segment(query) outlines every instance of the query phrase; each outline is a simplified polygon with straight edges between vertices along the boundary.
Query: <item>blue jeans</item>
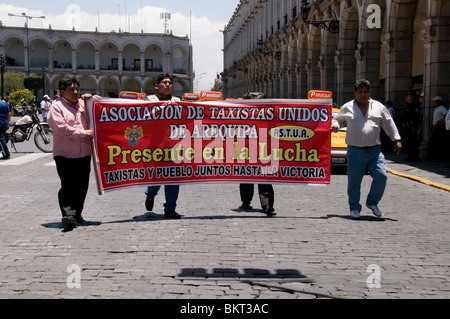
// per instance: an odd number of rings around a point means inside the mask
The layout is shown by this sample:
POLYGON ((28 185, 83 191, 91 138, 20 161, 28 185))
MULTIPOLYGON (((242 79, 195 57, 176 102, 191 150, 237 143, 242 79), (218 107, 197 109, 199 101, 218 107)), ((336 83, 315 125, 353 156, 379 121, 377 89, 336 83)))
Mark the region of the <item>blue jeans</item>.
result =
MULTIPOLYGON (((177 201, 179 193, 179 185, 165 185, 164 187, 165 195, 165 199, 166 201, 164 205, 164 210, 165 212, 170 211, 175 211, 177 205, 177 201)), ((159 189, 160 191, 161 186, 149 186, 145 192, 145 194, 149 197, 153 198, 157 196, 159 189)))
POLYGON ((7 142, 5 137, 6 127, 0 127, 0 148, 2 153, 4 157, 6 157, 10 156, 10 154, 9 150, 7 146, 7 142))
POLYGON ((348 146, 347 154, 348 162, 347 174, 348 176, 348 190, 347 188, 350 210, 354 210, 361 211, 362 207, 360 204, 361 190, 361 183, 367 169, 373 180, 371 186, 366 202, 367 205, 377 205, 383 196, 386 187, 387 179, 387 170, 384 156, 379 146, 368 148, 364 148, 352 146, 348 146))

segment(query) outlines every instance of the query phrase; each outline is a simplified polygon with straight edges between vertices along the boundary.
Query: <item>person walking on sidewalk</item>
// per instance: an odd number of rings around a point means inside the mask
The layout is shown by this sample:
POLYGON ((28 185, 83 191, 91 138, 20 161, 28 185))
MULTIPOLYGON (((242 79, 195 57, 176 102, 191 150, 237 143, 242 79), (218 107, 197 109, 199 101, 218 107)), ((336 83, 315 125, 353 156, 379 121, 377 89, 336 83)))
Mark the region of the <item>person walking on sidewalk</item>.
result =
POLYGON ((371 188, 366 201, 366 205, 376 217, 382 217, 382 212, 379 210, 378 205, 384 193, 387 181, 387 169, 384 155, 381 151, 380 131, 381 127, 395 143, 394 149, 399 155, 402 149, 401 137, 394 122, 387 109, 381 103, 371 99, 371 85, 369 81, 365 80, 360 80, 355 83, 354 90, 354 100, 344 104, 337 115, 333 118, 331 129, 334 132, 338 132, 340 128, 346 126, 347 130, 346 142, 348 146, 347 156, 348 160, 348 184, 347 191, 351 217, 355 219, 360 218, 360 214, 362 207, 360 203, 361 191, 361 183, 367 169, 372 177, 371 188))
POLYGON ((89 129, 86 116, 85 101, 93 96, 89 94, 83 95, 83 99, 80 99, 79 82, 76 78, 66 77, 59 81, 59 87, 62 97, 54 102, 50 108, 47 120, 50 127, 53 131, 54 143, 53 153, 57 171, 61 181, 61 187, 58 193, 58 199, 61 212, 63 225, 70 227, 75 227, 80 223, 84 221, 81 215, 84 207, 85 200, 88 190, 90 174, 91 149, 90 138, 94 138, 94 131, 89 129))
MULTIPOLYGON (((172 77, 168 74, 160 74, 156 80, 155 87, 158 94, 149 96, 149 101, 180 101, 180 99, 171 95, 173 87, 172 77)), ((165 185, 164 188, 166 201, 164 205, 164 215, 166 219, 180 219, 181 215, 176 212, 176 209, 179 192, 179 185, 165 185)), ((145 205, 147 211, 152 211, 154 204, 154 199, 160 190, 161 186, 149 186, 145 192, 146 196, 145 205)))

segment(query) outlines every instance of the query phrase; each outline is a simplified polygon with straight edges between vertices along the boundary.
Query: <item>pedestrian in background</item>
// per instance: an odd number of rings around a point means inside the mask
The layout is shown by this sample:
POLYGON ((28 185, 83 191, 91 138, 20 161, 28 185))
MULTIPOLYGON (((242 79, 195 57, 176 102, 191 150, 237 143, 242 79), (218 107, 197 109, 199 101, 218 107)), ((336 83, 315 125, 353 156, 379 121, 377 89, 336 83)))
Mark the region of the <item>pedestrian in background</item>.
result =
POLYGON ((387 170, 384 156, 381 151, 380 130, 383 129, 395 144, 394 149, 399 155, 402 149, 401 137, 392 118, 384 105, 372 99, 371 98, 371 85, 369 81, 365 80, 360 80, 355 83, 354 90, 354 95, 355 99, 343 105, 338 113, 332 121, 331 131, 338 132, 340 128, 346 126, 347 128, 346 142, 348 146, 347 156, 348 160, 348 186, 347 191, 351 217, 355 219, 360 218, 360 214, 362 207, 360 204, 361 190, 361 183, 367 169, 372 179, 372 184, 366 201, 366 205, 376 217, 382 217, 382 212, 378 209, 378 204, 381 200, 384 193, 387 181, 387 170))
POLYGON ((419 102, 417 96, 411 92, 406 93, 406 108, 403 121, 405 126, 406 132, 406 149, 409 155, 403 160, 413 162, 419 162, 419 139, 418 135, 419 131, 419 127, 421 123, 422 114, 419 102))
MULTIPOLYGON (((449 167, 450 167, 450 109, 449 109, 446 115, 445 121, 446 123, 446 140, 444 148, 445 149, 446 159, 447 162, 449 167)), ((449 101, 450 99, 450 93, 449 95, 449 101)))
POLYGON ((432 99, 432 105, 434 110, 433 115, 433 120, 432 127, 430 132, 430 136, 429 145, 432 158, 432 161, 438 162, 444 160, 445 136, 446 132, 445 125, 445 120, 448 110, 443 104, 443 97, 437 96, 432 99))
MULTIPOLYGON (((384 130, 382 130, 381 133, 382 150, 384 154, 387 154, 393 152, 393 146, 391 140, 384 130)), ((389 112, 395 123, 395 112, 392 101, 388 100, 384 104, 386 108, 389 112)))
POLYGON ((51 104, 51 100, 49 96, 44 94, 43 99, 40 104, 41 112, 43 118, 43 122, 47 122, 47 117, 49 109, 51 104))
MULTIPOLYGON (((276 215, 275 211, 273 207, 274 203, 274 192, 272 184, 258 184, 258 189, 261 206, 263 211, 262 212, 268 216, 272 216, 276 215)), ((240 195, 242 204, 239 208, 240 210, 249 211, 254 208, 250 205, 253 198, 254 192, 254 184, 240 184, 240 195)), ((243 97, 246 99, 262 99, 266 98, 265 94, 260 92, 252 92, 243 97)))
POLYGON ((7 141, 5 135, 6 131, 8 130, 10 125, 9 124, 11 120, 11 111, 10 107, 8 103, 2 100, 0 100, 0 142, 1 150, 3 157, 0 159, 5 160, 10 159, 10 154, 9 150, 7 146, 7 141))
POLYGON ((53 131, 54 145, 53 153, 57 171, 61 181, 61 187, 58 193, 58 199, 61 212, 63 225, 70 227, 75 227, 80 223, 84 221, 82 215, 85 200, 88 190, 90 174, 91 152, 90 138, 94 138, 94 131, 89 129, 85 106, 85 100, 92 98, 91 94, 85 94, 80 100, 79 82, 76 78, 66 77, 59 81, 59 89, 62 97, 54 102, 50 108, 48 116, 48 124, 53 131))
MULTIPOLYGON (((172 96, 173 83, 171 75, 167 74, 160 74, 156 80, 155 87, 157 91, 157 95, 152 95, 148 97, 149 101, 153 102, 158 101, 180 101, 180 99, 172 96)), ((164 213, 165 218, 170 219, 180 219, 181 215, 176 212, 177 202, 179 194, 179 185, 164 185, 165 196, 164 213)), ((154 199, 160 190, 161 186, 149 186, 145 192, 146 196, 145 205, 147 211, 152 211, 154 204, 154 199)))

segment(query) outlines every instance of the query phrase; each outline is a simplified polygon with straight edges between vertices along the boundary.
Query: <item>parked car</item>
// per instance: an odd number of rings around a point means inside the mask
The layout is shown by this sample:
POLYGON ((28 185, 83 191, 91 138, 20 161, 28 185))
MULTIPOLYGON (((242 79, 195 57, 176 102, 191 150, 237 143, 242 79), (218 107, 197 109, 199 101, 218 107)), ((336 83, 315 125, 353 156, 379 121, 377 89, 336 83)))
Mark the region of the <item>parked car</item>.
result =
MULTIPOLYGON (((345 127, 340 129, 340 131, 336 133, 331 133, 331 166, 347 166, 347 145, 345 141, 347 128, 345 127)), ((338 115, 339 109, 333 108, 332 111, 332 116, 338 115)))

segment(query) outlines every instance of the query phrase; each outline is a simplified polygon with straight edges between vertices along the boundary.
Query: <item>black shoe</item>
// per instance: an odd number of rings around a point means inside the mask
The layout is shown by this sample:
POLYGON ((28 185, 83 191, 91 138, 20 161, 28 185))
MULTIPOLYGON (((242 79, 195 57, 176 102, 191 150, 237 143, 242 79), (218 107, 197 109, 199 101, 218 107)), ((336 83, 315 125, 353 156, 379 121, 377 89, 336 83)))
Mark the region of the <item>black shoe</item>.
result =
POLYGON ((175 211, 166 211, 164 214, 165 218, 168 219, 181 219, 181 215, 179 214, 175 211))
POLYGON ((10 156, 6 156, 2 158, 0 159, 2 160, 7 160, 11 158, 10 156))
POLYGON ((248 204, 250 203, 242 203, 242 204, 239 208, 239 210, 246 211, 250 211, 254 208, 248 204))
POLYGON ((75 219, 78 225, 79 224, 83 223, 85 222, 84 218, 80 215, 78 216, 76 216, 75 219))
POLYGON ((147 195, 145 202, 145 206, 147 211, 152 211, 154 206, 154 198, 152 198, 148 196, 147 195))
POLYGON ((64 216, 62 219, 62 223, 63 225, 68 227, 73 228, 77 226, 77 222, 75 217, 70 215, 68 216, 64 216))
POLYGON ((263 213, 267 215, 268 216, 275 216, 276 214, 274 208, 270 207, 264 207, 263 209, 263 213))

